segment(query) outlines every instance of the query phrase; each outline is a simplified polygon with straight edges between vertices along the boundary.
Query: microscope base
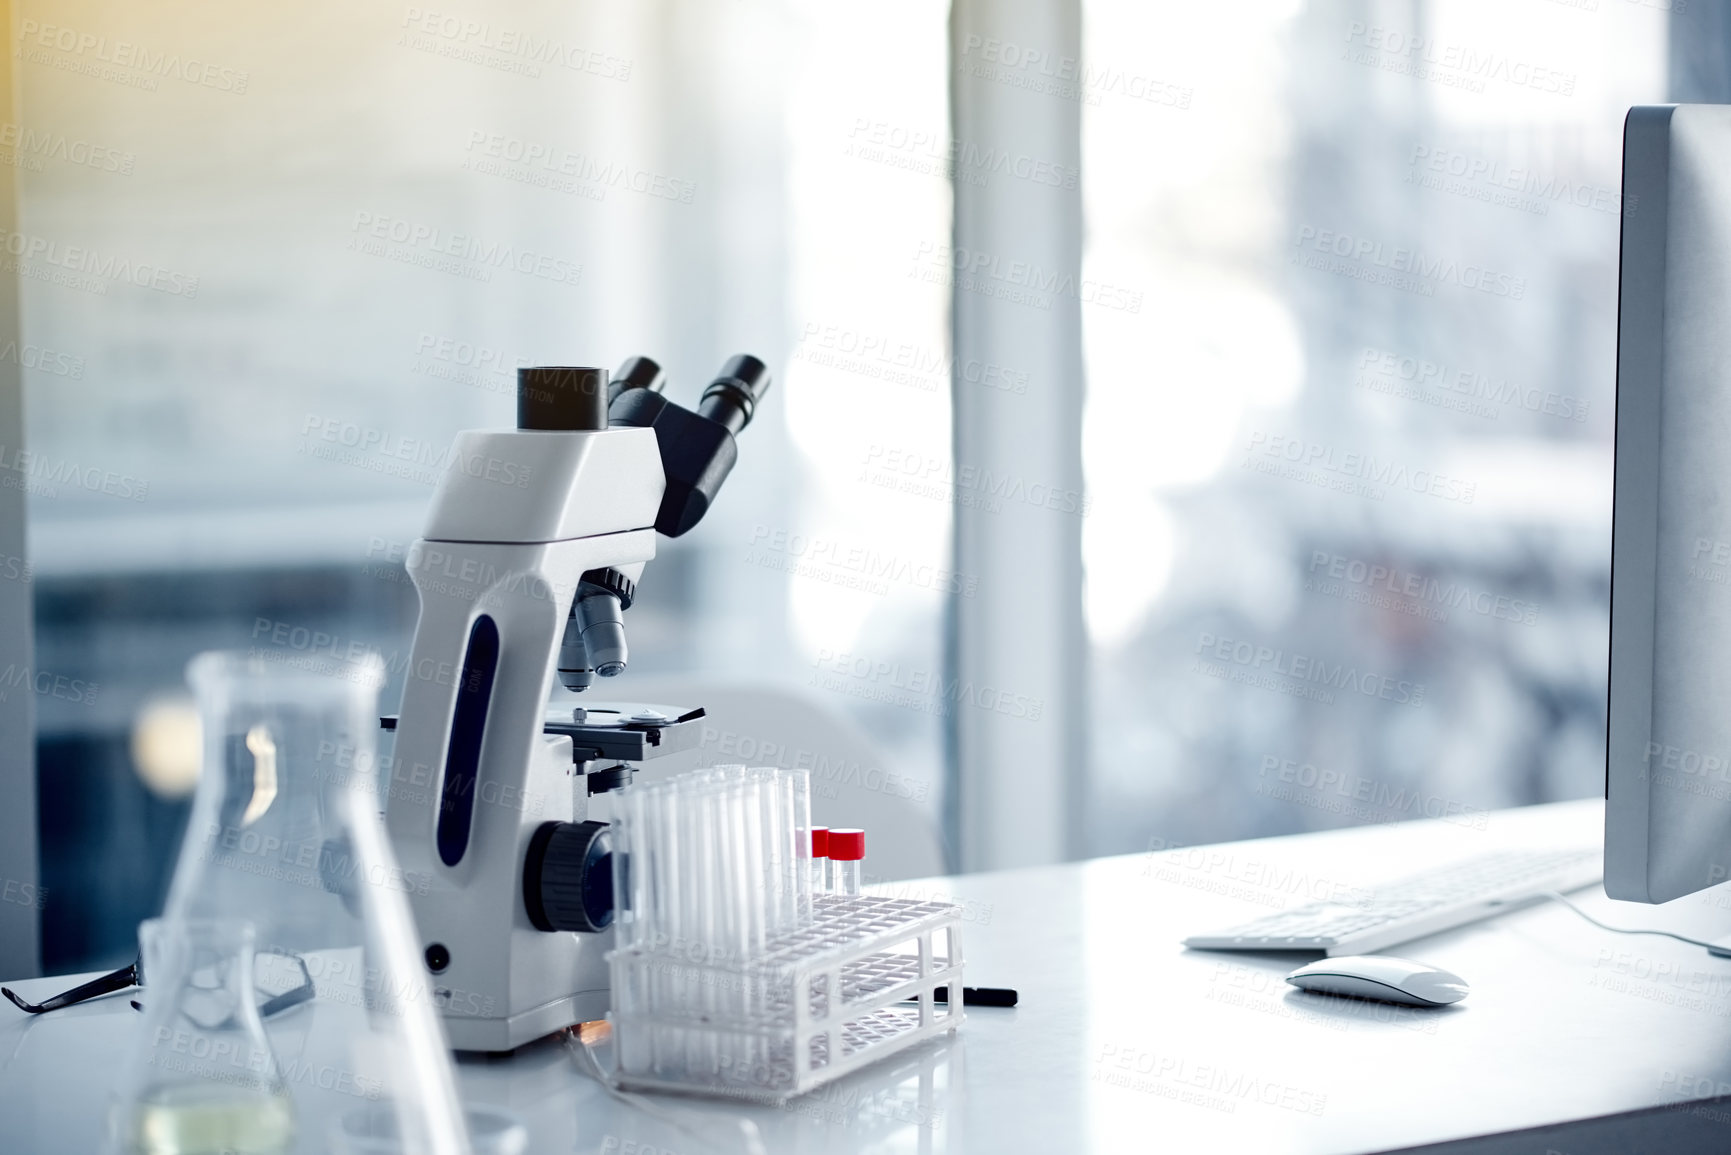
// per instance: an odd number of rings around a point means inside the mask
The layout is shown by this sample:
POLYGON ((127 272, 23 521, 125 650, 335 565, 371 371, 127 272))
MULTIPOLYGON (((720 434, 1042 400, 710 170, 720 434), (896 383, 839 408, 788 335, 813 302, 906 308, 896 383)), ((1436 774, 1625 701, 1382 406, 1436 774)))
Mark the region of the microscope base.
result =
POLYGON ((577 993, 507 1017, 489 1018, 447 1016, 443 1021, 448 1043, 453 1050, 472 1052, 507 1052, 578 1023, 606 1018, 610 1008, 610 990, 601 989, 577 993))

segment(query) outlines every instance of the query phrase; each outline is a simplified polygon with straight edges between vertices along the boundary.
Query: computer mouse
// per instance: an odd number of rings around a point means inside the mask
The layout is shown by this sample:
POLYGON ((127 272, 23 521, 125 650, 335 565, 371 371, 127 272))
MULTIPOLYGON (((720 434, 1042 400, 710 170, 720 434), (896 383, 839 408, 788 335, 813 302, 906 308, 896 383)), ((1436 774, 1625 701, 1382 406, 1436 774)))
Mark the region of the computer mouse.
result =
POLYGON ((1323 959, 1295 970, 1286 976, 1287 982, 1303 990, 1356 998, 1425 1007, 1448 1005, 1463 999, 1470 990, 1465 981, 1449 971, 1411 960, 1386 956, 1344 956, 1323 959))

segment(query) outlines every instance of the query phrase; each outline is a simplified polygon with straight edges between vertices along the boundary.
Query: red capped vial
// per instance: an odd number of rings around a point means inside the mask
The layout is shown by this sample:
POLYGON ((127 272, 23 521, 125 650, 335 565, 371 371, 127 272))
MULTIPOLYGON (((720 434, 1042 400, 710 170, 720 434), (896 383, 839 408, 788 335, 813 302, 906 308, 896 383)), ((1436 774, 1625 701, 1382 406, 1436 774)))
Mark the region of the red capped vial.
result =
POLYGON ((862 893, 863 873, 863 861, 865 854, 865 838, 863 829, 833 828, 828 833, 828 856, 831 862, 831 884, 833 893, 848 896, 856 896, 862 893))

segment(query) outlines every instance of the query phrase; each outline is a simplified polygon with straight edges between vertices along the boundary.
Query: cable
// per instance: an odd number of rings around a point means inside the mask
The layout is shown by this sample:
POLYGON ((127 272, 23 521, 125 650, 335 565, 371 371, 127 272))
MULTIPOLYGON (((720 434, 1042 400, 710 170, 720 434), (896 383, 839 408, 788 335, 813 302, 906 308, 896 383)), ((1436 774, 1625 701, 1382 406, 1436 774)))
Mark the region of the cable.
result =
POLYGON ((1598 920, 1557 891, 1540 892, 1540 897, 1562 904, 1584 920, 1601 929, 1613 933, 1631 935, 1653 935, 1667 937, 1691 945, 1708 949, 1711 953, 1715 950, 1714 945, 1704 941, 1694 939, 1668 931, 1653 929, 1620 928, 1611 926, 1598 920))

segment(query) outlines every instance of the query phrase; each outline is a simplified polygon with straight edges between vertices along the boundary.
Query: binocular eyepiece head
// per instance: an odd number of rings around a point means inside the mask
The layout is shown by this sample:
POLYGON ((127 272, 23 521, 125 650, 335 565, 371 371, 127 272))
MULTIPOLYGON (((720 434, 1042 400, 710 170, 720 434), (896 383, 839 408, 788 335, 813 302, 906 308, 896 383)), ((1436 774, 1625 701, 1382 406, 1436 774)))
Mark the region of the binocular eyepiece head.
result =
MULTIPOLYGON (((594 431, 608 429, 610 408, 624 395, 636 390, 659 396, 667 385, 663 368, 650 357, 636 356, 627 359, 611 379, 605 369, 573 366, 540 366, 519 368, 517 384, 518 428, 528 430, 565 431, 594 431)), ((754 356, 743 354, 732 356, 703 392, 696 413, 736 435, 746 427, 772 379, 764 363, 754 356)))
POLYGON ((745 428, 773 380, 762 360, 743 353, 730 358, 704 392, 696 410, 688 410, 660 395, 660 368, 646 358, 632 358, 621 367, 621 377, 646 383, 641 387, 624 387, 616 396, 608 414, 612 425, 655 428, 666 484, 654 527, 665 536, 678 537, 691 529, 703 518, 737 459, 735 436, 745 428))

